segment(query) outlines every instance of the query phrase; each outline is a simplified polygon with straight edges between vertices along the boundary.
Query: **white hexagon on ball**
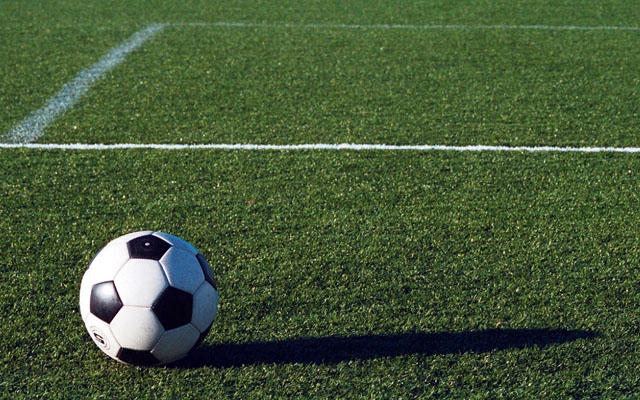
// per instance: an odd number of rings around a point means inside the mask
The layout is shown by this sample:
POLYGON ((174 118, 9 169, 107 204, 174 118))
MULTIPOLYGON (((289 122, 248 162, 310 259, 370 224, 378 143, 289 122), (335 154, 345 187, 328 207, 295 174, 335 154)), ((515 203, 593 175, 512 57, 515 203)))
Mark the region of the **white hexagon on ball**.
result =
POLYGON ((161 363, 168 363, 179 359, 185 356, 192 349, 194 344, 198 341, 200 334, 193 325, 189 324, 167 331, 165 331, 154 348, 150 351, 161 363))
POLYGON ((79 303, 82 320, 86 320, 86 319, 90 313, 90 298, 93 282, 91 275, 88 271, 84 274, 81 282, 79 299, 79 303))
POLYGON ((218 299, 218 292, 208 282, 204 282, 197 291, 193 294, 193 305, 192 324, 201 332, 203 332, 210 327, 216 316, 218 299))
POLYGON ((129 255, 126 243, 115 242, 111 242, 102 249, 94 258, 91 262, 89 271, 90 279, 94 282, 101 282, 113 280, 116 275, 122 267, 129 259, 129 255))
POLYGON ((134 350, 148 350, 154 347, 157 342, 164 332, 162 325, 152 310, 148 308, 141 307, 123 306, 111 322, 110 326, 114 336, 122 347, 134 350))
POLYGON ((144 259, 130 259, 122 268, 116 276, 114 280, 118 293, 124 305, 144 307, 150 307, 168 286, 168 282, 160 265, 157 261, 144 259))
POLYGON ((104 352, 111 357, 115 357, 120 349, 120 345, 113 334, 110 325, 90 313, 85 319, 85 326, 95 344, 104 352))
POLYGON ((201 266, 195 256, 180 248, 172 247, 165 253, 160 262, 168 278, 170 285, 177 288, 185 291, 189 293, 194 293, 197 289, 204 281, 205 277, 201 266))

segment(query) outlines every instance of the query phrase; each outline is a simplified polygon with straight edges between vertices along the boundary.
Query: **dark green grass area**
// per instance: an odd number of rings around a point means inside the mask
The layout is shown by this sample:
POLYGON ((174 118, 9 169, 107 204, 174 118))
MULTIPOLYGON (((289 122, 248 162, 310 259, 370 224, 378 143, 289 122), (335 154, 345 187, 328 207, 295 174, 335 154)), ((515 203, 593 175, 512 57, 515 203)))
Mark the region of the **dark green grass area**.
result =
MULTIPOLYGON (((87 151, 0 149, 0 398, 474 398, 634 398, 640 393, 639 286, 640 241, 638 237, 640 160, 633 154, 496 153, 336 151, 299 152, 122 150, 87 151), (188 239, 209 259, 220 288, 220 312, 209 337, 190 357, 168 367, 140 368, 121 365, 100 352, 86 333, 77 308, 81 276, 97 250, 116 236, 142 229, 162 230, 188 239)), ((586 146, 637 146, 639 34, 638 30, 407 29, 300 27, 305 24, 639 26, 640 6, 628 0, 570 2, 545 1, 255 1, 16 1, 0 0, 0 136, 43 104, 78 73, 150 23, 229 22, 298 25, 272 28, 171 25, 128 57, 44 132, 41 143, 303 143, 472 144, 586 146)))
POLYGON ((634 395, 640 388, 638 362, 639 243, 636 226, 640 201, 637 191, 640 163, 632 155, 364 152, 188 152, 120 151, 86 152, 3 150, 0 186, 0 272, 2 397, 123 397, 210 398, 235 395, 242 398, 288 397, 421 397, 446 395, 459 398, 620 397, 634 395), (210 260, 220 284, 220 315, 205 343, 189 358, 168 368, 135 368, 118 364, 100 352, 85 333, 77 308, 79 283, 86 266, 101 246, 116 236, 139 229, 159 229, 188 239, 210 260))
POLYGON ((90 97, 50 128, 44 142, 224 143, 378 143, 397 144, 635 146, 639 78, 636 72, 640 57, 637 31, 569 31, 490 29, 340 29, 323 28, 175 26, 168 28, 99 84, 90 97))

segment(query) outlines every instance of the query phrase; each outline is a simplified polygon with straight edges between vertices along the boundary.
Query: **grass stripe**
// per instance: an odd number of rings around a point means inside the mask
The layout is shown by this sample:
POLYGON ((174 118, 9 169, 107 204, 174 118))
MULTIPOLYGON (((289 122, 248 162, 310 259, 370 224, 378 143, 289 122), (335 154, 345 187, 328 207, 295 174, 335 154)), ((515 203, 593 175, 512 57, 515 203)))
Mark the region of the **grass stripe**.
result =
POLYGON ((46 150, 96 150, 139 149, 164 150, 205 150, 209 149, 218 150, 271 151, 329 150, 336 151, 423 151, 478 152, 536 152, 540 153, 549 152, 582 153, 640 153, 640 147, 568 147, 546 146, 498 146, 476 145, 461 146, 441 145, 399 145, 377 144, 352 144, 348 143, 336 144, 299 144, 281 145, 259 144, 136 144, 132 143, 110 144, 49 144, 27 143, 0 143, 0 149, 20 148, 46 150))
POLYGON ((29 143, 40 137, 45 129, 64 112, 72 108, 87 92, 96 82, 125 59, 127 55, 160 32, 167 25, 161 24, 153 24, 135 33, 127 40, 118 46, 113 48, 96 63, 80 72, 74 79, 67 83, 41 108, 33 113, 7 132, 2 141, 10 143, 29 143))
MULTIPOLYGON (((267 28, 339 29, 409 29, 418 30, 441 29, 467 30, 471 29, 552 30, 572 30, 591 31, 595 30, 624 31, 640 31, 640 27, 622 26, 567 26, 545 25, 470 25, 448 24, 423 25, 383 24, 287 24, 228 22, 187 22, 179 23, 152 24, 134 34, 126 41, 110 50, 106 55, 93 65, 79 73, 74 79, 67 83, 41 108, 30 115, 8 131, 0 140, 5 143, 30 143, 42 136, 44 130, 62 114, 72 108, 87 92, 106 73, 122 62, 127 55, 139 47, 158 33, 167 26, 190 26, 233 27, 248 28, 252 27, 267 28)), ((433 150, 429 148, 424 150, 433 150)))

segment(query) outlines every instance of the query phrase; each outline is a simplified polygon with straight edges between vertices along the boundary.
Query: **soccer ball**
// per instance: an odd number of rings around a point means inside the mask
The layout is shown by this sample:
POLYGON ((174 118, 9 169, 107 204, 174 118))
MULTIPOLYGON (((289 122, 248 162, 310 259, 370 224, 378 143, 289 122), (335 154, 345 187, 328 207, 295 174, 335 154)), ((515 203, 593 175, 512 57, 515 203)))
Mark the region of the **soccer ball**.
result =
POLYGON ((121 362, 134 365, 158 365, 172 362, 184 357, 202 341, 209 331, 216 315, 218 302, 217 286, 210 268, 203 256, 192 245, 180 238, 162 232, 142 231, 122 236, 113 240, 100 250, 91 262, 82 279, 79 300, 82 318, 89 334, 98 347, 109 356, 121 362))

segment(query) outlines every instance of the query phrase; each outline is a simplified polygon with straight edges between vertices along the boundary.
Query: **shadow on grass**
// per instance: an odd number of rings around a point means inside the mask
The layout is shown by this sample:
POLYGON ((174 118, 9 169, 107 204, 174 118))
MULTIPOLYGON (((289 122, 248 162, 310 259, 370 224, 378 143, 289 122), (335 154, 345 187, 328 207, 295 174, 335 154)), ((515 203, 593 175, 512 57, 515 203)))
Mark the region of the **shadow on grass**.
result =
POLYGON ((598 336, 595 332, 580 330, 542 329, 493 329, 473 332, 409 333, 389 335, 374 335, 293 339, 273 342, 233 343, 200 346, 188 357, 174 364, 175 368, 197 368, 205 366, 218 367, 234 367, 246 365, 303 363, 308 364, 332 364, 352 360, 360 360, 416 354, 425 356, 453 354, 466 352, 483 353, 501 350, 550 346, 582 339, 590 339, 598 336))

